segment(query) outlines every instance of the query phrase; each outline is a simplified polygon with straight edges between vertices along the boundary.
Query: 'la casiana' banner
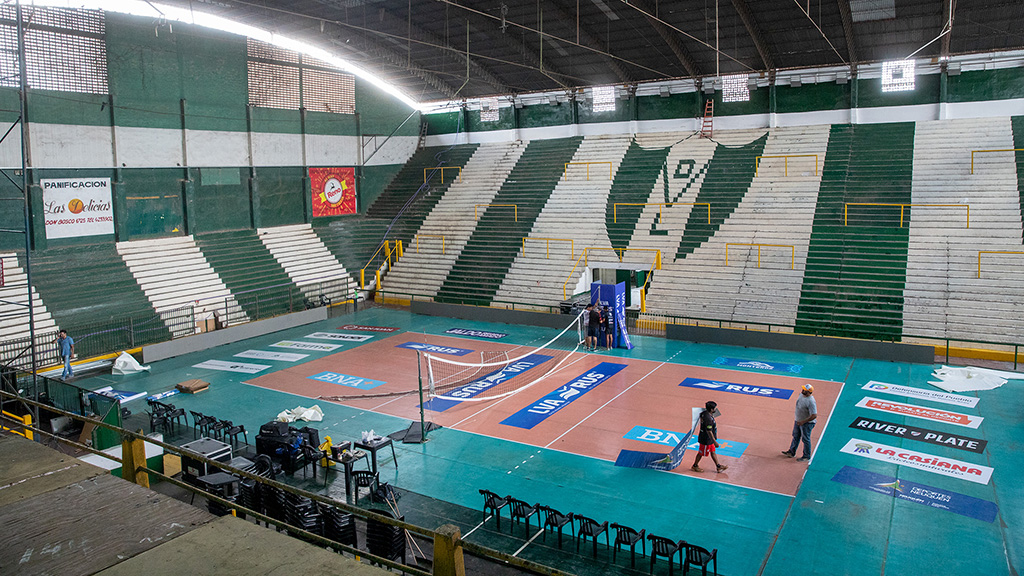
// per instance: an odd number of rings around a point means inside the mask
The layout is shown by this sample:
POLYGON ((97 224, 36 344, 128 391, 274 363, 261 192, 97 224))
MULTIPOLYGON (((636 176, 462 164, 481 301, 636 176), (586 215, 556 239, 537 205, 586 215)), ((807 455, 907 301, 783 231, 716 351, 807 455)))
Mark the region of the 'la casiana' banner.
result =
POLYGON ((356 194, 354 172, 354 168, 350 167, 336 168, 309 168, 309 175, 311 184, 312 204, 312 217, 332 216, 356 213, 356 194))
POLYGON ((51 239, 110 234, 114 234, 111 186, 111 178, 70 178, 68 179, 44 179, 40 181, 43 191, 43 202, 46 238, 51 239))

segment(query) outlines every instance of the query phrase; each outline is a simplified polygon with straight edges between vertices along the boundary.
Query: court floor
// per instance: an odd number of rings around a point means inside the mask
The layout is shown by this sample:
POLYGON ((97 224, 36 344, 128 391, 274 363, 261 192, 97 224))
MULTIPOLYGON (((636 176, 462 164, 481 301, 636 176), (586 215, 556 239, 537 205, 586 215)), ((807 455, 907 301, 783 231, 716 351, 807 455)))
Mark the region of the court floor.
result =
MULTIPOLYGON (((1020 443, 1024 380, 968 396, 979 400, 972 408, 916 397, 914 389, 891 395, 892 386, 863 387, 872 381, 936 392, 927 382, 934 367, 634 337, 635 349, 573 354, 556 372, 520 393, 495 401, 457 403, 425 412, 427 419, 441 425, 424 444, 396 444, 398 467, 382 463, 382 479, 417 494, 479 510, 481 488, 719 550, 719 574, 929 574, 951 571, 963 574, 1017 574, 1024 542, 1024 493, 1011 479, 1024 470, 1024 447, 1020 443), (708 400, 719 403, 720 460, 730 468, 719 474, 705 458, 700 475, 689 470, 694 452, 688 449, 679 468, 667 472, 614 466, 620 449, 668 452, 689 426, 689 409, 708 400), (788 447, 795 400, 803 383, 813 383, 819 411, 814 456, 809 465, 779 454, 788 447), (559 388, 595 372, 601 381, 554 412, 537 409, 559 388), (927 408, 930 419, 909 415, 896 404, 927 408), (949 414, 968 415, 977 428, 958 425, 949 414)), ((173 396, 175 405, 243 423, 253 433, 283 409, 319 404, 325 421, 311 425, 336 441, 354 439, 365 429, 388 435, 419 420, 419 395, 364 397, 368 393, 416 389, 416 353, 409 343, 472 351, 519 350, 547 340, 557 330, 421 316, 394 309, 371 307, 349 315, 155 363, 148 374, 92 377, 81 385, 158 393, 192 377, 212 382, 206 393, 173 396), (499 339, 447 334, 452 328, 505 334, 499 339), (352 397, 342 401, 324 401, 320 396, 352 397)), ((476 530, 479 517, 457 520, 464 534, 476 530)), ((142 400, 126 406, 142 412, 142 400)), ((530 544, 518 553, 531 558, 530 544)))

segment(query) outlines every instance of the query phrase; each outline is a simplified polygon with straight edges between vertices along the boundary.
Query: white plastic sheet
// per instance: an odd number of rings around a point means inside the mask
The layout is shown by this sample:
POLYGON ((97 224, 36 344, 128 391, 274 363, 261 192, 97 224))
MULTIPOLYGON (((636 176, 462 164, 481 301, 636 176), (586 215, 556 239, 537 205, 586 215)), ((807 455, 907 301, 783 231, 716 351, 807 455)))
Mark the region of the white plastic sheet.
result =
POLYGON ((955 367, 944 366, 934 370, 932 375, 939 381, 929 381, 929 384, 948 392, 963 392, 989 390, 997 388, 1005 384, 1009 379, 1024 379, 1024 374, 1015 372, 1003 371, 970 366, 964 367, 955 367))
POLYGON ((152 368, 149 366, 143 366, 138 363, 135 358, 126 352, 122 352, 114 362, 112 368, 112 373, 118 375, 134 374, 144 371, 148 371, 152 368))
POLYGON ((289 410, 285 410, 278 414, 276 418, 277 421, 286 422, 290 423, 299 420, 316 422, 323 420, 323 411, 317 404, 309 408, 299 407, 289 410))

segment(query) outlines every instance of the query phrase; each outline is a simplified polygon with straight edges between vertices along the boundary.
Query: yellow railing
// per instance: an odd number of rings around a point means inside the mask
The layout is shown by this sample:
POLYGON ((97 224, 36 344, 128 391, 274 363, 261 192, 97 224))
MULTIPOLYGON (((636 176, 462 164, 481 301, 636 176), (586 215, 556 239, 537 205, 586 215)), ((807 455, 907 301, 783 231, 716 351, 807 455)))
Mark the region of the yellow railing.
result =
POLYGON ((784 158, 785 170, 785 176, 788 176, 788 158, 796 158, 813 157, 815 160, 815 175, 818 174, 818 154, 801 154, 797 155, 777 155, 755 156, 755 178, 758 174, 760 159, 769 158, 784 158))
POLYGON ((574 243, 574 239, 556 238, 538 238, 522 237, 522 249, 524 256, 526 252, 526 244, 527 240, 536 241, 544 240, 546 244, 546 258, 550 258, 550 242, 552 241, 569 242, 571 250, 570 259, 575 258, 574 243))
POLYGON ((965 204, 936 204, 904 203, 846 203, 844 206, 844 225, 848 225, 848 208, 851 206, 867 206, 900 207, 900 227, 903 228, 905 208, 908 207, 962 207, 966 208, 966 214, 967 218, 966 227, 969 228, 970 222, 970 206, 965 204))
POLYGON ((428 168, 424 168, 423 172, 424 184, 427 180, 427 175, 428 171, 439 170, 441 174, 441 183, 444 184, 444 174, 445 170, 449 170, 454 169, 458 171, 458 181, 462 183, 461 167, 455 166, 447 166, 449 167, 428 168))
POLYGON ((597 161, 593 162, 569 162, 564 164, 563 179, 567 179, 568 166, 579 165, 586 165, 586 179, 590 180, 590 166, 593 164, 597 164, 601 165, 608 164, 608 179, 612 179, 613 167, 612 162, 597 161))
POLYGON ((659 206, 659 222, 662 218, 662 207, 666 206, 670 207, 674 205, 707 206, 707 221, 709 225, 711 222, 711 218, 710 203, 699 203, 677 202, 670 203, 613 203, 613 222, 617 224, 617 210, 618 206, 659 206))
POLYGON ((981 254, 1005 254, 1020 255, 1024 255, 1024 252, 1020 251, 978 251, 977 277, 981 279, 981 254))
POLYGON ((445 253, 446 245, 446 240, 444 235, 426 234, 416 234, 416 252, 419 253, 420 239, 421 237, 440 238, 441 240, 442 251, 442 255, 446 254, 445 253))
POLYGON ((984 150, 971 150, 971 174, 974 174, 975 156, 976 153, 986 153, 1007 152, 1011 152, 1024 151, 1024 149, 988 149, 984 150))
POLYGON ((386 240, 384 242, 371 257, 366 265, 360 271, 359 279, 360 289, 365 291, 365 272, 373 263, 382 250, 384 251, 382 259, 375 272, 376 286, 378 290, 381 288, 381 274, 380 270, 386 262, 390 268, 403 254, 403 245, 401 240, 392 241, 386 240))
POLYGON ((589 265, 589 253, 592 251, 610 251, 616 253, 618 259, 620 264, 626 252, 655 252, 655 258, 642 291, 641 292, 641 311, 646 311, 644 294, 649 283, 654 270, 662 268, 662 258, 660 249, 618 248, 587 247, 582 250, 581 255, 575 262, 566 281, 563 284, 563 300, 568 300, 567 285, 572 279, 577 268, 581 263, 585 266, 589 265))
POLYGON ((729 246, 757 246, 757 265, 759 269, 761 266, 761 247, 778 247, 782 248, 787 247, 791 248, 791 269, 795 269, 795 246, 791 245, 765 244, 755 243, 726 243, 725 258, 725 265, 729 266, 729 246))
POLYGON ((19 416, 5 411, 0 411, 4 417, 11 419, 24 424, 26 428, 21 430, 0 425, 0 430, 9 431, 15 434, 23 436, 29 440, 33 440, 33 433, 31 429, 32 421, 32 417, 30 413, 23 416, 19 416))
POLYGON ((482 206, 487 207, 514 207, 514 213, 515 221, 518 222, 518 206, 515 204, 476 204, 474 207, 474 218, 478 220, 478 213, 477 209, 482 206))

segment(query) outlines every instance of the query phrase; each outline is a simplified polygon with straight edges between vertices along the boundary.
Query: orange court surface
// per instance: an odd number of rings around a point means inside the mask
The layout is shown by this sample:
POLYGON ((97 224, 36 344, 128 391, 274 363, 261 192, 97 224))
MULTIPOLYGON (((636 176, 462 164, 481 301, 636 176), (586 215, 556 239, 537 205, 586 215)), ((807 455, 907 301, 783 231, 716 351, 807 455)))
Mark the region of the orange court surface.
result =
MULTIPOLYGON (((674 473, 700 476, 722 482, 791 496, 796 494, 807 467, 795 467, 779 453, 789 447, 796 399, 803 384, 813 384, 819 419, 812 436, 814 443, 823 434, 842 388, 842 383, 789 376, 679 364, 670 360, 659 362, 581 351, 571 353, 555 371, 519 392, 494 400, 458 402, 442 411, 426 410, 426 419, 444 427, 605 460, 614 463, 621 449, 668 453, 689 430, 691 409, 713 399, 718 405, 719 460, 730 468, 718 474, 709 458, 702 459, 702 475, 689 469, 696 451, 688 449, 674 473), (503 423, 506 419, 531 407, 547 394, 601 367, 619 371, 528 428, 503 423)), ((416 421, 420 420, 417 351, 397 346, 411 342, 492 352, 505 350, 512 359, 527 352, 526 346, 512 347, 493 342, 407 332, 376 340, 246 381, 250 384, 313 399, 331 399, 346 405, 416 421), (375 388, 366 390, 310 378, 326 371, 378 381, 375 388)), ((469 356, 455 360, 478 363, 469 356)))

